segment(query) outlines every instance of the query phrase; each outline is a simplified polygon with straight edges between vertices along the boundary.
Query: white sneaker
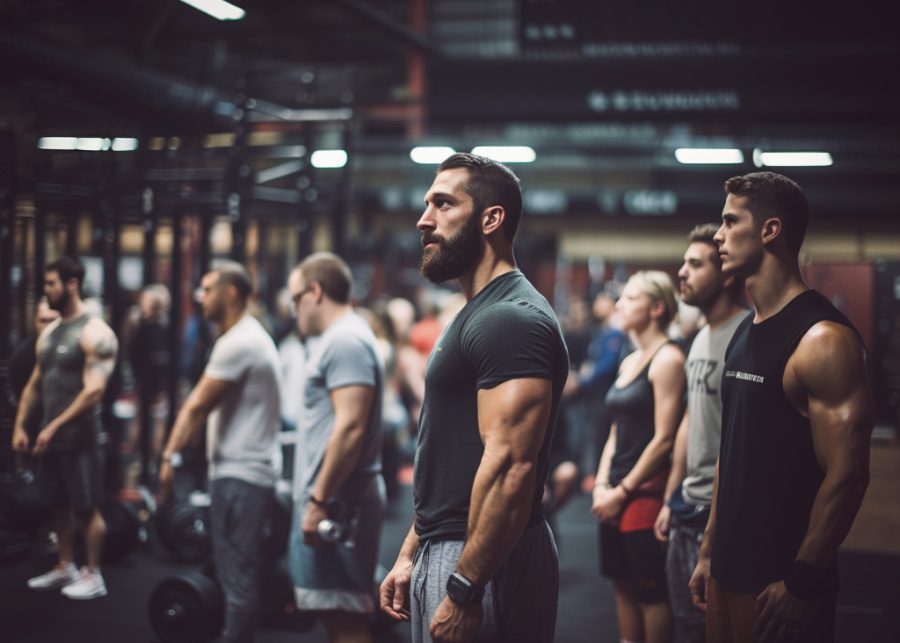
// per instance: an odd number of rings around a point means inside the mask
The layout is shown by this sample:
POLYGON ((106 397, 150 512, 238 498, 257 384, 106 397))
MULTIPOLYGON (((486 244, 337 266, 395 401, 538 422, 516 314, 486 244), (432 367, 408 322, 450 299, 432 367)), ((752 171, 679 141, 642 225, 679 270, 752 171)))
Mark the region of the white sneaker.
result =
POLYGON ((27 582, 28 587, 35 590, 52 590, 69 585, 77 581, 79 577, 79 572, 73 563, 69 563, 61 568, 55 567, 48 572, 30 579, 27 582))
POLYGON ((82 600, 87 600, 100 597, 107 595, 107 590, 102 576, 99 571, 90 572, 86 566, 81 568, 78 579, 72 583, 63 587, 62 594, 71 599, 82 600))

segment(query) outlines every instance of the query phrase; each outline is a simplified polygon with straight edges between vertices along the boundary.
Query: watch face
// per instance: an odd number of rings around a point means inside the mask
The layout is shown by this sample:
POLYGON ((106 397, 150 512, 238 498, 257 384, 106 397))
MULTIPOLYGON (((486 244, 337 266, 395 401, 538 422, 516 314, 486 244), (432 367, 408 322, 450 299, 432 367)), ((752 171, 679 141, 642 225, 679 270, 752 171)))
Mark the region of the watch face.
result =
POLYGON ((459 578, 455 574, 451 574, 448 579, 446 587, 449 598, 456 603, 460 605, 468 605, 472 600, 473 594, 472 587, 466 584, 459 578))

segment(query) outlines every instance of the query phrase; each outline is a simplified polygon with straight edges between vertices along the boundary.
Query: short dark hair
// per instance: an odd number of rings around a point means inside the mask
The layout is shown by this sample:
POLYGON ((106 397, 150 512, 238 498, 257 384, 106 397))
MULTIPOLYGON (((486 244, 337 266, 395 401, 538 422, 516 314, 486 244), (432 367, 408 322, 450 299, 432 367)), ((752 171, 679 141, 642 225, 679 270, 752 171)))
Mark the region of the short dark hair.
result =
POLYGON ((45 272, 56 272, 64 283, 72 279, 77 279, 79 290, 80 292, 85 276, 85 267, 78 258, 70 256, 62 256, 46 265, 45 272))
POLYGON ((218 276, 219 283, 223 286, 234 286, 238 296, 242 302, 247 302, 253 291, 253 287, 251 278, 246 268, 239 263, 232 261, 226 261, 216 266, 213 270, 218 276))
POLYGON ((803 191, 796 182, 781 174, 770 172, 758 172, 730 178, 725 182, 724 187, 727 194, 744 197, 747 199, 747 206, 758 224, 768 218, 780 218, 787 246, 791 252, 798 255, 804 239, 810 215, 808 203, 803 191))
POLYGON ((514 239, 522 213, 522 196, 519 178, 508 167, 489 158, 468 153, 456 153, 444 160, 438 168, 437 173, 452 169, 463 168, 467 170, 469 177, 464 189, 473 198, 475 213, 479 214, 489 207, 496 205, 503 207, 506 214, 503 226, 504 237, 510 242, 514 239))
POLYGON ((317 282, 327 297, 336 303, 343 304, 349 303, 352 286, 352 273, 347 263, 337 255, 329 252, 319 252, 308 256, 296 268, 302 275, 306 288, 312 282, 317 282))
POLYGON ((713 254, 713 261, 720 270, 722 266, 722 259, 718 252, 718 246, 714 240, 714 236, 718 230, 719 225, 715 223, 698 224, 692 229, 688 235, 688 239, 689 243, 704 243, 711 246, 715 251, 713 254))

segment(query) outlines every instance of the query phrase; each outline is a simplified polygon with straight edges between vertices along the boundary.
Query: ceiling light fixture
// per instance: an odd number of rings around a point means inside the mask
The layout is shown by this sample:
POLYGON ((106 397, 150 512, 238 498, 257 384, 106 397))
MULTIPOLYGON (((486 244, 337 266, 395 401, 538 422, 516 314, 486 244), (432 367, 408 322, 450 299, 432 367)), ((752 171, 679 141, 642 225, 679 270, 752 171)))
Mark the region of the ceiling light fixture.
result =
POLYGON ((445 146, 417 146, 410 151, 410 157, 412 161, 418 164, 439 164, 456 152, 453 148, 445 146))
POLYGON ((182 2, 191 6, 221 21, 230 20, 240 20, 246 15, 244 10, 224 0, 181 0, 182 2))
POLYGON ((112 142, 112 151, 133 151, 137 149, 139 143, 137 138, 115 138, 112 142))
POLYGON ((679 163, 686 164, 740 164, 744 162, 744 157, 741 150, 732 148, 679 148, 675 150, 675 158, 679 163))
POLYGON ((502 163, 527 163, 534 162, 536 158, 536 154, 534 149, 528 146, 478 146, 472 149, 472 153, 478 155, 483 156, 502 163))
POLYGON ((764 152, 756 148, 753 153, 753 160, 756 167, 771 166, 794 167, 825 167, 830 166, 834 163, 831 154, 827 152, 764 152))
POLYGON ((78 138, 73 137, 43 137, 38 140, 38 148, 48 150, 75 150, 78 138))
POLYGON ((320 168, 339 168, 343 167, 347 164, 348 156, 346 150, 336 149, 328 150, 317 150, 312 153, 310 160, 313 167, 320 168))

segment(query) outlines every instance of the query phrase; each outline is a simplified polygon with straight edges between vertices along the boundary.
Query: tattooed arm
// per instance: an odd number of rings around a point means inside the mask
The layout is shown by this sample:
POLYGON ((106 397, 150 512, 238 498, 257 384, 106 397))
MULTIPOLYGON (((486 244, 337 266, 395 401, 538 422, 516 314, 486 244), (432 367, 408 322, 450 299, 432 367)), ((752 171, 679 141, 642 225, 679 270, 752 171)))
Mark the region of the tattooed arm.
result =
POLYGON ((48 421, 36 439, 34 453, 38 454, 44 451, 59 428, 91 409, 101 402, 109 379, 114 369, 118 343, 115 335, 109 326, 99 318, 93 318, 85 325, 80 342, 85 355, 82 389, 70 404, 58 415, 48 421))

